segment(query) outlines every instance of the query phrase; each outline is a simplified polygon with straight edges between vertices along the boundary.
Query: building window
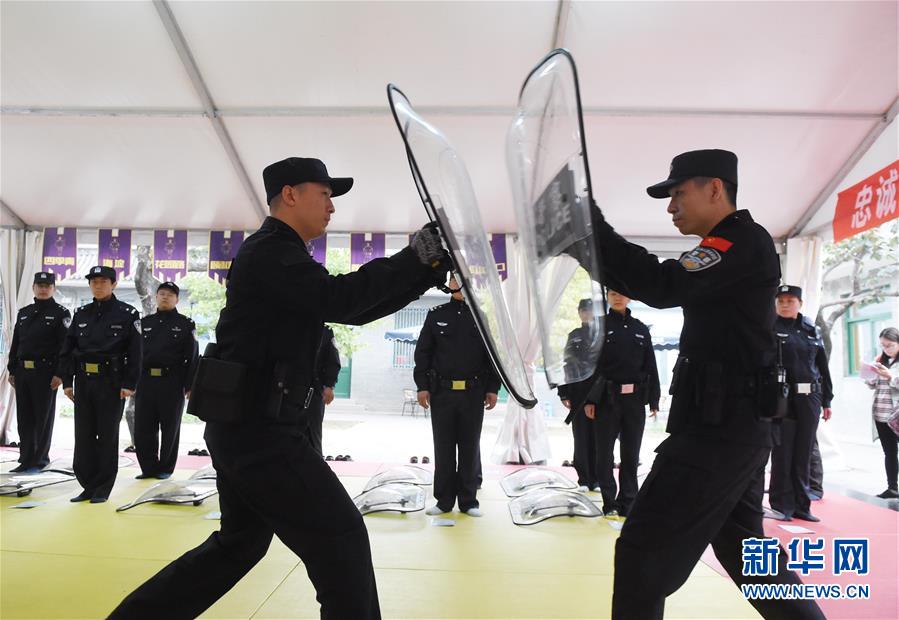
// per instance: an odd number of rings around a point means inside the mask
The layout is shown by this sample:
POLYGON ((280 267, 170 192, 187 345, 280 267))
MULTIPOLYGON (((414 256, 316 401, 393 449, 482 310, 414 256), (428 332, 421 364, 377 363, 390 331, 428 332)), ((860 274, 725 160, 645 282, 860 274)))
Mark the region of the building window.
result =
POLYGON ((889 304, 885 302, 866 306, 858 310, 854 307, 850 310, 846 325, 847 376, 853 376, 858 375, 861 363, 872 361, 881 351, 879 340, 879 335, 883 329, 895 323, 889 304))
MULTIPOLYGON (((414 337, 420 327, 423 323, 430 308, 424 307, 406 308, 394 314, 394 330, 409 329, 410 337, 414 337)), ((393 368, 414 368, 414 351, 417 340, 393 340, 393 368)))

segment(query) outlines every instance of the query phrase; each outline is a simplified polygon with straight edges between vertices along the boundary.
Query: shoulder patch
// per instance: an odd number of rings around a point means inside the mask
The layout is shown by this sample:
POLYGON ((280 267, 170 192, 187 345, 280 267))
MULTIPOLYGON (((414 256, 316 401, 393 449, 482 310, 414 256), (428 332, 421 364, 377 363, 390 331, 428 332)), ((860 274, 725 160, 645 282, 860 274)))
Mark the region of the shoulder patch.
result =
POLYGON ((685 253, 680 257, 679 262, 686 271, 692 272, 701 271, 712 267, 721 262, 722 258, 720 253, 714 248, 699 246, 690 251, 685 253))
POLYGON ((726 252, 733 246, 733 242, 720 237, 707 236, 701 241, 700 246, 703 247, 712 248, 721 252, 726 252))
POLYGON ((72 321, 68 313, 63 317, 62 322, 64 326, 67 330, 70 326, 72 321))

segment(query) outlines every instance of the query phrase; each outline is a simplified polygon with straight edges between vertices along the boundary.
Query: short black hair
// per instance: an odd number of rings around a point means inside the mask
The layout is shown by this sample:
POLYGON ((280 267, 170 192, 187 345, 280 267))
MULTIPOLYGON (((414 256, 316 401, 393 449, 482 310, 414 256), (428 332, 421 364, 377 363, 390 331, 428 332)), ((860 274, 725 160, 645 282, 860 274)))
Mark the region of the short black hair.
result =
MULTIPOLYGON (((722 183, 729 201, 732 206, 736 208, 737 204, 737 186, 732 182, 720 179, 722 183)), ((712 177, 694 177, 694 181, 701 187, 702 187, 712 180, 712 177)))

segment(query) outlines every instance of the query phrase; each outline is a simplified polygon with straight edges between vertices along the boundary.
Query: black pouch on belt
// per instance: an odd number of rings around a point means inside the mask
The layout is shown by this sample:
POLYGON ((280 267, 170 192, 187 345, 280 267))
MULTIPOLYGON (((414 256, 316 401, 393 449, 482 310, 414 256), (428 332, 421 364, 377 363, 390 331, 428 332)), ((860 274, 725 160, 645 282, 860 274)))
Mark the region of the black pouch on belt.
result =
POLYGON ((235 423, 241 420, 244 414, 244 405, 248 368, 244 364, 216 359, 214 345, 210 344, 200 359, 191 389, 190 397, 187 407, 187 412, 207 422, 235 423))

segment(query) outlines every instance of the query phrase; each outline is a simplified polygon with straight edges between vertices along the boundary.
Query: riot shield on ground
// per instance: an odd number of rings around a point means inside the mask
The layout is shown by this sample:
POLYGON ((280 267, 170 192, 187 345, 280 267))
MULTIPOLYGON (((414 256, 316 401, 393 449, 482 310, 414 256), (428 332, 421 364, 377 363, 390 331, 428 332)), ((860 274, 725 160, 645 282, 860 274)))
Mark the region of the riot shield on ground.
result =
POLYGON ((527 77, 520 93, 516 116, 507 134, 507 165, 512 185, 521 247, 526 256, 527 274, 537 312, 545 372, 551 387, 586 380, 593 375, 604 340, 605 300, 600 282, 600 263, 594 239, 590 213, 592 196, 576 67, 569 53, 564 50, 555 50, 542 60, 527 77))
POLYGON ((536 402, 517 342, 501 287, 492 251, 480 214, 468 172, 462 160, 441 131, 418 115, 406 96, 395 85, 388 85, 387 90, 391 109, 404 142, 413 178, 429 217, 437 223, 454 262, 454 267, 463 287, 463 292, 491 357, 504 384, 513 398, 525 408, 533 408, 536 402))

